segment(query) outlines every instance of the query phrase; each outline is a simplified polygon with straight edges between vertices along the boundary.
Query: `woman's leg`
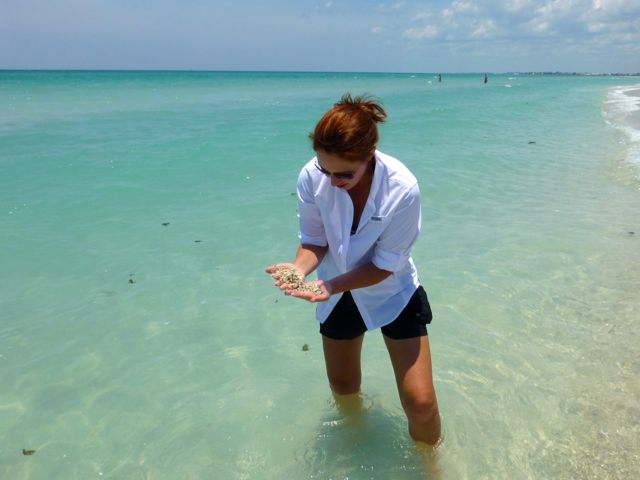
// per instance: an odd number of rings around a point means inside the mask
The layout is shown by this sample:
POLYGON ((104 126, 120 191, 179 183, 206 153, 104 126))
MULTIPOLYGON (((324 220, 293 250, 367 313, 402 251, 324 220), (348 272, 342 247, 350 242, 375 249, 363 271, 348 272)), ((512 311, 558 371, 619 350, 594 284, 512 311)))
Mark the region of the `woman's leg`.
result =
POLYGON ((433 383, 429 341, 427 336, 396 340, 384 335, 384 339, 390 356, 402 405, 408 418, 409 432, 413 439, 432 445, 436 444, 440 438, 441 432, 440 419, 435 391, 433 383))
POLYGON ((342 395, 346 395, 358 393, 360 389, 361 379, 361 352, 364 336, 363 334, 356 338, 351 340, 338 340, 332 339, 323 335, 323 346, 327 375, 332 390, 335 394, 342 395))

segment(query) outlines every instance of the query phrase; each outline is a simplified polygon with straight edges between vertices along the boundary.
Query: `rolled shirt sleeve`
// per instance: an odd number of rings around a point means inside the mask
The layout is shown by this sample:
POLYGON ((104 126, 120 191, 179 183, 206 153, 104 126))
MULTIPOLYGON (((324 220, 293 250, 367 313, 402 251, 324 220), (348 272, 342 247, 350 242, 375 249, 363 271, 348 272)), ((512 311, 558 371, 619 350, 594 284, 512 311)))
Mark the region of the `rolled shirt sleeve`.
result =
POLYGON ((418 237, 421 226, 421 209, 419 188, 416 183, 399 202, 386 227, 376 242, 372 262, 377 268, 396 273, 405 267, 411 256, 411 250, 418 237))
POLYGON ((327 246, 327 240, 324 227, 319 209, 315 202, 313 191, 313 184, 305 167, 301 172, 299 176, 297 186, 298 206, 299 232, 298 236, 300 240, 301 244, 307 244, 321 246, 327 246))

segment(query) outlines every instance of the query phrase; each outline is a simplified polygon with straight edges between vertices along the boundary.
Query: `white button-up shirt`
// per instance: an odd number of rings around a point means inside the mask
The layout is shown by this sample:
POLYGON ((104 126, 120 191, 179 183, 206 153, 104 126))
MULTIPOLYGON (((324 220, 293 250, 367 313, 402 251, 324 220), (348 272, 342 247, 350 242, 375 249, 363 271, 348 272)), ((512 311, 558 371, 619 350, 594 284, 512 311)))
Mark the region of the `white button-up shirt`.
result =
MULTIPOLYGON (((351 234, 354 210, 352 201, 347 192, 331 185, 331 180, 316 168, 316 157, 308 162, 300 173, 297 187, 300 229, 299 236, 301 243, 319 246, 328 246, 328 251, 317 270, 318 278, 328 280, 370 262, 379 268, 393 273, 381 282, 368 287, 352 290, 351 294, 368 329, 374 329, 392 322, 400 314, 419 285, 417 271, 411 256, 411 249, 419 235, 421 219, 420 193, 416 178, 400 161, 376 150, 375 157, 375 169, 369 196, 363 211, 355 234, 351 234)), ((341 297, 342 293, 332 295, 328 301, 317 303, 316 315, 319 322, 324 322, 341 297)))

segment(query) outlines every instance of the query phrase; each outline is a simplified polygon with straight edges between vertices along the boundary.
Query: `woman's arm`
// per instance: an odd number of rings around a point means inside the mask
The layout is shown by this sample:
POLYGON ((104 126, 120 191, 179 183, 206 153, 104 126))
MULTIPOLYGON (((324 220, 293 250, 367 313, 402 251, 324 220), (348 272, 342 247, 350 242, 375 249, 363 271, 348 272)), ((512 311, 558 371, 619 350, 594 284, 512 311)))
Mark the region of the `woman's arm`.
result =
POLYGON ((328 250, 328 246, 321 246, 306 244, 301 244, 298 248, 293 263, 305 277, 314 271, 322 261, 325 255, 328 250))
POLYGON ((378 268, 372 263, 367 263, 346 273, 324 282, 324 284, 330 294, 333 294, 370 286, 379 283, 391 275, 392 272, 378 268))

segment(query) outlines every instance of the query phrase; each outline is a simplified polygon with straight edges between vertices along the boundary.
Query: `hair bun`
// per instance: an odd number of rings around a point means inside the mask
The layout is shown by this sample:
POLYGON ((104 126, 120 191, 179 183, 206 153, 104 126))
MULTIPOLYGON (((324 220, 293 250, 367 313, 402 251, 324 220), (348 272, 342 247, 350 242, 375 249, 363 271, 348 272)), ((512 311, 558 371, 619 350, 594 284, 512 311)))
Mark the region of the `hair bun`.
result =
POLYGON ((386 120, 387 114, 381 105, 381 101, 367 94, 351 97, 353 96, 349 93, 344 94, 339 102, 335 104, 336 107, 345 106, 356 108, 368 114, 375 123, 382 123, 386 120))

